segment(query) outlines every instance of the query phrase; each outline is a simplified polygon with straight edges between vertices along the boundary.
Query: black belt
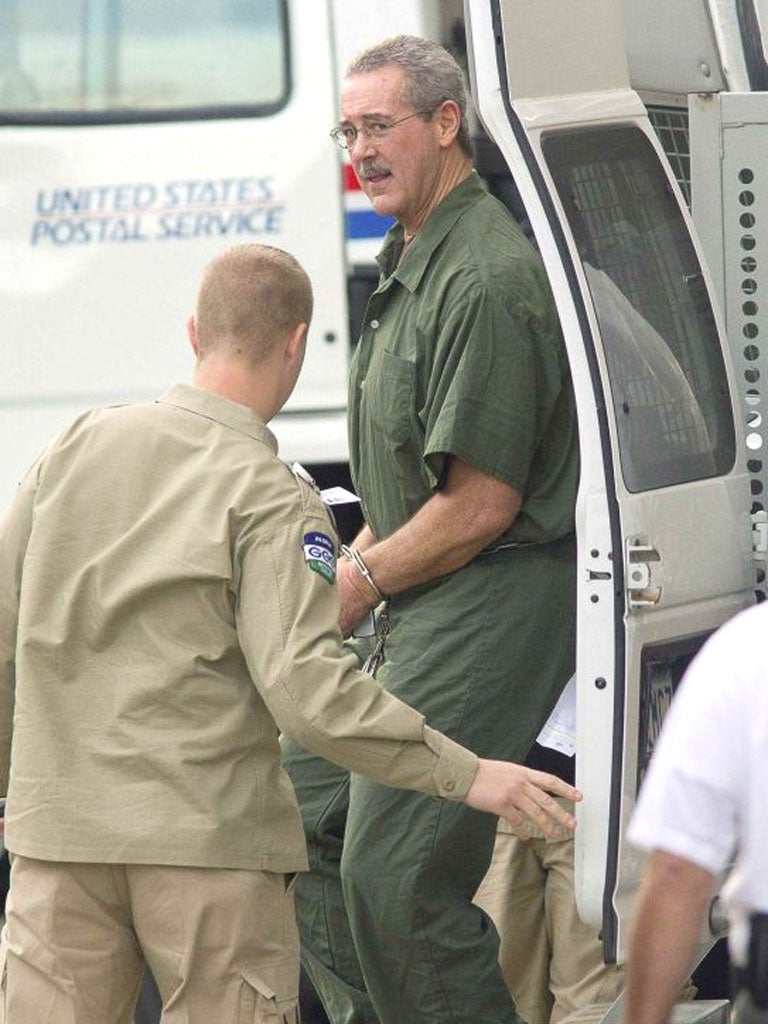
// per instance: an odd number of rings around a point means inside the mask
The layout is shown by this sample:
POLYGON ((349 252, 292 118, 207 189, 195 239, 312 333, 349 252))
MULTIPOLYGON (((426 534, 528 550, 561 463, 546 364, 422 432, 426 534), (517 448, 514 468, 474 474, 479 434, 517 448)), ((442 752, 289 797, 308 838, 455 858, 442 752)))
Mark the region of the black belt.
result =
POLYGON ((484 548, 479 553, 479 555, 493 554, 505 550, 524 549, 536 547, 547 547, 551 545, 561 543, 570 540, 575 541, 575 534, 571 533, 548 541, 537 542, 533 541, 525 542, 505 542, 484 548))

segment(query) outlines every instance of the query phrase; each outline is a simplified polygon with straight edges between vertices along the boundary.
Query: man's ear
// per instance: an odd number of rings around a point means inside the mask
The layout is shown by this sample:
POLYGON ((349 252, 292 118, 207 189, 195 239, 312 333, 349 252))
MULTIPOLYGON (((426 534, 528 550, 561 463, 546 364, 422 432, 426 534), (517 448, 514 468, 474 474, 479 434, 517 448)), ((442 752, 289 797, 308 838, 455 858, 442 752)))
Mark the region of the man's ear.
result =
POLYGON ((458 134, 461 122, 461 112, 457 103, 452 100, 445 100, 435 114, 435 122, 437 126, 439 142, 442 147, 447 147, 454 141, 458 134))
POLYGON ((305 350, 308 327, 307 323, 302 322, 289 334, 285 343, 285 348, 286 360, 291 364, 300 366, 303 362, 305 350))
POLYGON ((187 327, 188 337, 192 348, 196 357, 199 358, 200 353, 199 348, 199 342, 197 336, 196 322, 194 314, 188 318, 187 327))

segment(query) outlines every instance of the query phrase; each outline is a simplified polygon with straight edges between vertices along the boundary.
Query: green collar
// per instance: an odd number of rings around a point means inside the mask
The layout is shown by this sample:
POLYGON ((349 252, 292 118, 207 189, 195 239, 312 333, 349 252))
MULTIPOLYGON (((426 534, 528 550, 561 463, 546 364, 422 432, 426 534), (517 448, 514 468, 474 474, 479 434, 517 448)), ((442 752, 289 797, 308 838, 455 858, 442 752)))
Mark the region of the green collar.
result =
POLYGON ((416 290, 431 259, 434 252, 464 213, 487 193, 485 187, 476 171, 472 171, 471 175, 452 190, 429 216, 410 244, 399 265, 395 265, 403 246, 404 232, 400 224, 393 225, 385 237, 383 248, 376 259, 383 274, 392 276, 412 293, 416 290))

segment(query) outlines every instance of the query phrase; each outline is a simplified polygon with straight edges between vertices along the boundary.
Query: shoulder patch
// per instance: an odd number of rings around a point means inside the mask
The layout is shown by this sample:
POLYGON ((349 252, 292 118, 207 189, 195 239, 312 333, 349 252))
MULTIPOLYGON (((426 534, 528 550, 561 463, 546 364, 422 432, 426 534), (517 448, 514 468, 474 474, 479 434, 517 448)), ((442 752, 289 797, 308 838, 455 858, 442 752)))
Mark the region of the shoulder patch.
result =
POLYGON ((303 550, 305 561, 311 570, 318 573, 331 584, 335 582, 336 574, 336 561, 334 544, 330 537, 320 531, 304 534, 303 541, 303 550))

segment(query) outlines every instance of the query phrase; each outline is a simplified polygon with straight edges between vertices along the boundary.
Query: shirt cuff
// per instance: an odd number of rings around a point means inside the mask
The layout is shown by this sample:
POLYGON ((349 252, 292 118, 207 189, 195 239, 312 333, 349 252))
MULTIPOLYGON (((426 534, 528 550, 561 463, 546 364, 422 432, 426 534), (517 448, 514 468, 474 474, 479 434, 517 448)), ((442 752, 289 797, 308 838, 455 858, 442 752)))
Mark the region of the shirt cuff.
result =
POLYGON ((431 750, 438 755, 438 760, 433 772, 436 791, 436 795, 446 799, 459 802, 464 800, 473 782, 479 766, 479 759, 475 754, 444 735, 425 725, 424 730, 424 741, 431 750))

